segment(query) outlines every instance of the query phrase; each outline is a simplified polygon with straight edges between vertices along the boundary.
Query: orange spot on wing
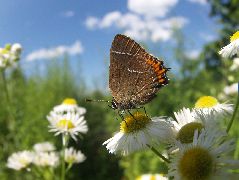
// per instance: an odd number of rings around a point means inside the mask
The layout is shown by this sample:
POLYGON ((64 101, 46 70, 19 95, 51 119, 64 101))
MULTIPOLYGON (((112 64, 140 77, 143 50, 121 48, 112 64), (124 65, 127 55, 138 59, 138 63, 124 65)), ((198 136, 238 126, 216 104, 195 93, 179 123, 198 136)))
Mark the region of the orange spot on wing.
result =
POLYGON ((154 60, 156 59, 149 58, 151 59, 147 59, 146 62, 147 64, 151 65, 152 68, 153 66, 154 71, 157 75, 160 83, 164 83, 165 81, 165 77, 161 76, 166 72, 166 70, 162 65, 161 67, 161 62, 159 61, 154 60))

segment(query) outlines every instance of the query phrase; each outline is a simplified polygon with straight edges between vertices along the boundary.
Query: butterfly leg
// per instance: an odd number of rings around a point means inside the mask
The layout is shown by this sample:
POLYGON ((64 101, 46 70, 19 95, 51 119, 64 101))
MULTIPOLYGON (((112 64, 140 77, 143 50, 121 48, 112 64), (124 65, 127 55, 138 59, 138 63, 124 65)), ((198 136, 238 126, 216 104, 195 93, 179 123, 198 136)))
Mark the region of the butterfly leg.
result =
POLYGON ((118 111, 118 115, 122 118, 120 119, 124 120, 124 118, 121 112, 120 111, 119 109, 118 111))
POLYGON ((133 117, 134 120, 136 120, 132 113, 131 114, 130 110, 127 110, 129 114, 133 117))
POLYGON ((124 118, 120 110, 118 110, 118 113, 122 120, 123 121, 124 121, 127 127, 128 127, 127 123, 124 118))
POLYGON ((144 112, 147 117, 149 117, 146 111, 146 108, 143 106, 137 108, 137 113, 139 108, 140 109, 143 108, 144 112))
POLYGON ((148 115, 146 111, 146 109, 143 105, 142 107, 139 107, 144 109, 145 116, 146 115, 148 118, 148 115))

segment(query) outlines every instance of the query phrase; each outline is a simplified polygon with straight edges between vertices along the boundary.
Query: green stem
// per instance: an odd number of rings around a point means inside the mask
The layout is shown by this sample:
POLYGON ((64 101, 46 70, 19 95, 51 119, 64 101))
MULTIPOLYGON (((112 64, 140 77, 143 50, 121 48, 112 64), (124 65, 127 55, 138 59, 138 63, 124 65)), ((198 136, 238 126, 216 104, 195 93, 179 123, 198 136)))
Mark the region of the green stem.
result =
POLYGON ((62 137, 62 158, 61 162, 62 160, 61 165, 61 180, 65 180, 66 173, 65 160, 65 150, 67 146, 68 140, 68 138, 66 134, 63 134, 62 137))
POLYGON ((54 168, 52 167, 51 166, 49 170, 51 175, 52 180, 55 180, 56 177, 55 176, 54 168))
POLYGON ((10 129, 14 129, 15 119, 13 114, 12 113, 12 105, 9 93, 7 86, 7 82, 5 74, 5 71, 3 70, 1 70, 1 74, 3 82, 3 88, 5 92, 7 103, 7 109, 9 117, 11 121, 8 121, 8 123, 11 122, 11 124, 9 124, 8 125, 10 129), (10 126, 11 125, 11 128, 10 126))
POLYGON ((72 165, 72 163, 68 164, 68 166, 66 170, 66 173, 71 169, 72 165))
POLYGON ((31 168, 31 171, 35 174, 38 179, 44 179, 44 176, 41 170, 37 167, 33 168, 31 168))
POLYGON ((153 147, 147 144, 148 147, 158 156, 165 161, 165 162, 170 163, 170 160, 165 157, 153 147))
POLYGON ((7 102, 10 103, 10 97, 8 92, 7 83, 7 82, 4 70, 2 70, 1 73, 3 82, 3 86, 6 96, 7 102))
POLYGON ((229 123, 227 127, 226 132, 228 133, 231 128, 231 127, 236 116, 237 111, 239 106, 239 93, 237 96, 237 100, 235 108, 233 114, 229 123))

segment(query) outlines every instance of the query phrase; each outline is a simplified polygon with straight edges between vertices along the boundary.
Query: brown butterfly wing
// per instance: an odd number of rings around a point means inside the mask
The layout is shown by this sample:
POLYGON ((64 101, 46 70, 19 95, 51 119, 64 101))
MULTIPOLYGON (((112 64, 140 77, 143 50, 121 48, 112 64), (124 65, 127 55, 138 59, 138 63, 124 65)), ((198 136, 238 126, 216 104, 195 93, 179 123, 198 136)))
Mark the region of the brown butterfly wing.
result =
POLYGON ((163 67, 163 62, 154 57, 146 52, 140 45, 133 40, 126 36, 122 35, 116 35, 112 43, 110 54, 110 64, 109 83, 109 87, 113 97, 115 101, 125 108, 136 107, 136 106, 145 104, 153 99, 156 96, 156 92, 160 89, 159 88, 168 83, 168 80, 166 74, 167 68, 163 67))
POLYGON ((137 87, 137 91, 135 92, 136 96, 136 104, 142 105, 145 104, 153 99, 156 95, 160 88, 168 84, 168 79, 165 73, 169 70, 163 66, 163 61, 158 60, 157 58, 145 52, 137 57, 136 60, 139 62, 144 62, 144 67, 147 68, 147 74, 142 75, 138 75, 141 80, 140 84, 135 87, 137 87))
POLYGON ((110 52, 110 62, 109 85, 113 98, 119 103, 128 102, 131 97, 130 97, 132 89, 130 84, 134 82, 130 81, 134 79, 131 75, 131 72, 127 70, 131 65, 132 61, 132 57, 136 57, 140 52, 144 52, 144 49, 138 44, 134 41, 127 37, 123 35, 116 35, 112 43, 112 46, 110 52))

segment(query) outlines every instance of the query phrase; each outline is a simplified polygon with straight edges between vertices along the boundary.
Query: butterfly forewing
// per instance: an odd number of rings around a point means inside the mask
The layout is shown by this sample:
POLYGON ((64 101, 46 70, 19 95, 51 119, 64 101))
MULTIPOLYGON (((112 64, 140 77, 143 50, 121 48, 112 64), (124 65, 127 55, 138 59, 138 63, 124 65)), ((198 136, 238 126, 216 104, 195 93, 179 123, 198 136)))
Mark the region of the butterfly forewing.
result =
POLYGON ((109 83, 109 87, 111 91, 114 100, 119 104, 119 108, 124 109, 130 109, 145 104, 153 99, 160 87, 167 84, 168 80, 166 74, 167 69, 163 65, 163 61, 161 61, 149 54, 137 43, 133 40, 126 36, 122 35, 116 35, 112 43, 110 54, 110 64, 109 83))

